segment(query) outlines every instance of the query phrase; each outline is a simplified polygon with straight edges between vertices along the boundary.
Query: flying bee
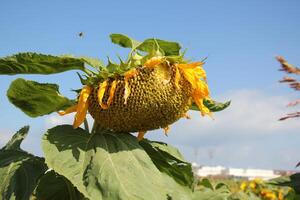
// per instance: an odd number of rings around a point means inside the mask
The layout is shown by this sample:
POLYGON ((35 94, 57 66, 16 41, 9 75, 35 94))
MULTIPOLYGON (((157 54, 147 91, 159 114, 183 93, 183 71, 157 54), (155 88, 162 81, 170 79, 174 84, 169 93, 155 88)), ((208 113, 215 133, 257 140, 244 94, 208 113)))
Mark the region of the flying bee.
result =
POLYGON ((84 34, 85 33, 81 32, 77 35, 82 38, 84 35, 84 34))

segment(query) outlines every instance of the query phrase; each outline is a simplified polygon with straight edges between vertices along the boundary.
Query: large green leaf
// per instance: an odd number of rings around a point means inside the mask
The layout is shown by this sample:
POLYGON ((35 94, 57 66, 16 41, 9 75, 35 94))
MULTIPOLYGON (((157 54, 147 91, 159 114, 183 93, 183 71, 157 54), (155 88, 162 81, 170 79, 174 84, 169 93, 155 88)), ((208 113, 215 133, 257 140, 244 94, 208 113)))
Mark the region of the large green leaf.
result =
POLYGON ((7 92, 7 95, 10 102, 20 109, 25 113, 31 117, 35 117, 44 115, 49 114, 56 111, 64 109, 72 105, 74 103, 67 98, 60 95, 58 85, 54 84, 44 84, 33 81, 30 81, 19 78, 12 82, 7 92))
POLYGON ((180 51, 181 47, 177 42, 173 42, 152 38, 154 39, 147 39, 141 44, 136 48, 139 49, 139 50, 147 52, 152 52, 156 50, 158 44, 159 50, 162 50, 165 56, 178 55, 180 55, 180 51))
POLYGON ((10 75, 21 74, 51 74, 58 73, 70 70, 84 70, 84 62, 82 59, 66 57, 63 57, 48 55, 27 52, 25 53, 19 53, 15 55, 2 58, 0 58, 0 74, 10 75))
POLYGON ((46 166, 41 158, 35 157, 25 152, 19 151, 6 150, 4 151, 0 151, 0 178, 1 176, 0 191, 1 199, 9 199, 28 200, 36 186, 37 182, 39 178, 46 170, 46 166))
POLYGON ((1 150, 21 150, 20 147, 21 142, 24 140, 27 135, 29 130, 29 126, 24 126, 24 127, 20 129, 17 133, 15 133, 11 139, 1 150))
POLYGON ((38 180, 40 176, 44 173, 47 168, 42 158, 36 157, 20 149, 20 144, 27 134, 29 127, 24 127, 15 134, 11 140, 7 143, 5 147, 0 150, 0 175, 1 179, 0 186, 0 199, 10 200, 11 199, 24 200, 28 200, 36 186, 38 180))
POLYGON ((131 38, 127 36, 122 34, 111 34, 110 37, 112 42, 121 46, 122 47, 126 48, 130 48, 134 49, 142 43, 131 38))
POLYGON ((209 190, 206 190, 202 191, 198 191, 194 192, 192 200, 227 200, 229 196, 229 193, 225 193, 217 191, 209 190))
POLYGON ((43 139, 42 145, 47 165, 52 168, 58 173, 69 179, 86 197, 92 199, 117 200, 128 199, 167 199, 169 195, 174 199, 190 199, 190 191, 174 182, 171 177, 167 177, 157 169, 141 146, 137 142, 136 138, 129 134, 107 133, 97 133, 92 135, 79 128, 74 130, 71 125, 63 125, 48 130, 43 139))
POLYGON ((160 171, 165 173, 172 177, 172 178, 180 184, 186 186, 192 187, 192 186, 194 182, 194 178, 191 165, 190 163, 186 162, 180 153, 177 149, 165 143, 150 141, 145 139, 140 142, 140 144, 144 149, 152 160, 153 162, 160 171))
POLYGON ((142 42, 137 41, 125 35, 121 34, 111 34, 110 37, 113 43, 120 45, 122 47, 136 49, 146 52, 151 53, 157 50, 159 50, 163 52, 165 56, 177 55, 181 54, 180 53, 181 46, 177 43, 158 39, 151 38, 146 40, 142 42))
MULTIPOLYGON (((221 103, 213 100, 205 99, 204 98, 203 103, 211 112, 217 112, 221 111, 225 109, 230 106, 231 101, 228 101, 224 103, 221 103)), ((200 111, 198 107, 194 102, 190 108, 190 110, 200 111)))
POLYGON ((52 171, 47 171, 40 179, 38 185, 35 190, 35 195, 37 199, 46 200, 81 200, 85 199, 81 193, 75 188, 69 180, 62 176, 51 170, 52 171))

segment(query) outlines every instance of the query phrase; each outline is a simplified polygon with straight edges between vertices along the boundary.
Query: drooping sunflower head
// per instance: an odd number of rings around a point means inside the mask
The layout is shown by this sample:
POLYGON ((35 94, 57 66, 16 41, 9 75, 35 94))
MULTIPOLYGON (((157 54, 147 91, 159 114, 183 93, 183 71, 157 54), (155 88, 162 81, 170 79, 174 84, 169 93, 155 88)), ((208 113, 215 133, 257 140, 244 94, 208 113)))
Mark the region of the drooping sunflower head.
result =
POLYGON ((164 128, 166 133, 169 130, 168 126, 182 117, 185 117, 187 112, 193 105, 199 109, 202 115, 211 115, 210 107, 212 108, 217 105, 211 100, 207 83, 206 74, 203 68, 203 62, 187 62, 179 51, 180 47, 177 43, 160 40, 150 39, 146 40, 142 43, 132 40, 126 36, 117 34, 110 35, 113 42, 125 47, 133 48, 126 62, 123 61, 119 64, 115 64, 110 61, 106 67, 100 67, 99 73, 92 73, 85 81, 85 85, 81 91, 78 100, 78 104, 60 113, 63 115, 75 111, 74 128, 77 128, 83 121, 87 112, 89 112, 96 122, 105 128, 121 132, 140 132, 140 139, 146 131, 160 128, 164 128), (142 56, 141 51, 148 52, 142 56))

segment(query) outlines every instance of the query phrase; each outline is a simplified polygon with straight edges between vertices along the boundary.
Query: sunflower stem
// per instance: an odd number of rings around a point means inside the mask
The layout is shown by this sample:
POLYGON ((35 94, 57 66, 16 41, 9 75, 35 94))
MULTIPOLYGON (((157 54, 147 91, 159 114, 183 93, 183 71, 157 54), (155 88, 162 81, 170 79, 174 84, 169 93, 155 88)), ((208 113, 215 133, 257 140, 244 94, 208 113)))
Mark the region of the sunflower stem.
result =
POLYGON ((84 126, 85 130, 89 132, 89 127, 86 117, 84 120, 84 126))

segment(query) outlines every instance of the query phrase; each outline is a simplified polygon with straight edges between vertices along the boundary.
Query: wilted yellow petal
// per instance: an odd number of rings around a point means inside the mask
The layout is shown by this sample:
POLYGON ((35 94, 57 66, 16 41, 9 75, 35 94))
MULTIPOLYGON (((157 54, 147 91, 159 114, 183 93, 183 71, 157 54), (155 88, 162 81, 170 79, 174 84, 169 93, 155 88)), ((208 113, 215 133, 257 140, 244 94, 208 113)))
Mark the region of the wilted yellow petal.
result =
POLYGON ((125 73, 124 74, 124 79, 126 80, 127 78, 127 80, 132 77, 136 75, 138 72, 135 68, 133 69, 132 69, 128 71, 125 73))
POLYGON ((190 119, 191 119, 190 115, 186 113, 184 115, 183 113, 183 118, 190 119))
POLYGON ((73 125, 74 128, 78 128, 83 122, 85 119, 88 108, 88 101, 87 101, 90 94, 92 90, 93 89, 89 86, 85 86, 81 91, 78 102, 77 111, 73 125))
POLYGON ((191 84, 192 88, 192 89, 196 89, 197 85, 197 81, 198 81, 195 76, 195 75, 192 70, 182 70, 184 76, 187 81, 191 84))
POLYGON ((103 103, 102 100, 107 87, 108 83, 109 82, 105 81, 104 82, 99 84, 98 95, 97 94, 98 98, 98 101, 102 109, 106 109, 109 107, 103 103))
POLYGON ((202 79, 206 80, 206 73, 202 67, 201 67, 194 69, 194 70, 196 74, 199 78, 204 78, 202 79))
POLYGON ((209 109, 203 104, 203 99, 202 99, 195 97, 194 96, 194 101, 198 107, 200 111, 202 116, 208 115, 212 117, 212 116, 209 109))
POLYGON ((194 63, 182 64, 178 64, 179 68, 186 69, 194 69, 194 68, 202 66, 204 63, 202 62, 192 62, 194 63))
POLYGON ((169 126, 162 128, 164 129, 164 133, 167 137, 170 130, 169 126))
POLYGON ((125 87, 124 92, 124 101, 125 99, 124 104, 127 104, 127 100, 130 94, 130 90, 129 86, 128 81, 125 80, 125 84, 124 89, 125 87))
POLYGON ((64 111, 58 111, 58 114, 62 116, 70 113, 78 111, 77 110, 77 105, 78 104, 74 105, 68 108, 64 111))
POLYGON ((208 86, 206 82, 206 73, 202 67, 202 65, 205 63, 201 62, 193 62, 195 63, 183 64, 177 64, 176 66, 179 68, 183 75, 186 80, 191 84, 192 88, 192 96, 194 101, 198 107, 201 112, 202 116, 207 115, 212 116, 209 110, 203 103, 203 99, 209 99, 209 91, 208 86))
POLYGON ((124 74, 124 83, 125 81, 124 89, 125 87, 124 92, 124 104, 127 104, 127 98, 128 98, 130 94, 130 90, 128 80, 136 75, 139 72, 135 69, 132 69, 130 70, 124 74))
POLYGON ((107 107, 109 107, 113 100, 115 91, 118 81, 116 80, 114 80, 111 85, 109 97, 107 103, 107 107))
POLYGON ((145 138, 144 137, 144 136, 146 133, 146 131, 139 131, 138 134, 137 138, 139 142, 140 141, 145 138))
POLYGON ((164 57, 162 56, 156 56, 154 57, 153 57, 146 61, 144 64, 145 67, 155 67, 155 66, 160 64, 164 61, 164 57))
POLYGON ((194 93, 195 96, 197 96, 197 98, 209 98, 209 91, 208 86, 204 81, 200 80, 196 83, 196 88, 193 93, 194 93))

